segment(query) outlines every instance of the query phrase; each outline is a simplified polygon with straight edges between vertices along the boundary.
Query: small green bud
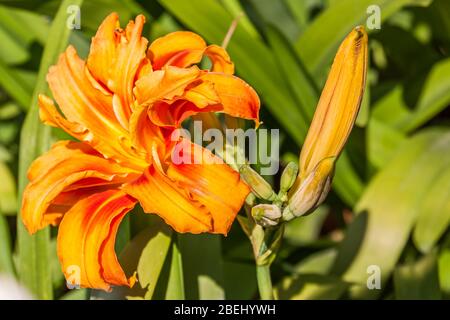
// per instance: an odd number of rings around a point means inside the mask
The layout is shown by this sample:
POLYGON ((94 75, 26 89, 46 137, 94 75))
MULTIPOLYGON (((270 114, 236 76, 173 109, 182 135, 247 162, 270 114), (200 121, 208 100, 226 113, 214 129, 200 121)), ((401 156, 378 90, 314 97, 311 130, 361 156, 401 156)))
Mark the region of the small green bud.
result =
POLYGON ((271 201, 275 199, 276 195, 269 183, 248 165, 242 165, 239 171, 242 177, 252 190, 253 193, 258 197, 265 200, 271 201))
POLYGON ((271 204, 260 204, 252 207, 251 213, 256 223, 264 227, 272 227, 277 225, 282 215, 279 207, 275 205, 271 204))
POLYGON ((288 204, 283 211, 283 220, 288 221, 292 219, 306 214, 312 211, 320 205, 325 199, 330 189, 334 168, 335 157, 330 157, 322 160, 306 178, 301 181, 299 185, 289 198, 288 204))
POLYGON ((287 192, 292 186, 294 183, 297 177, 298 171, 298 166, 297 164, 293 162, 289 162, 287 166, 285 168, 282 174, 280 184, 280 191, 283 193, 287 192))

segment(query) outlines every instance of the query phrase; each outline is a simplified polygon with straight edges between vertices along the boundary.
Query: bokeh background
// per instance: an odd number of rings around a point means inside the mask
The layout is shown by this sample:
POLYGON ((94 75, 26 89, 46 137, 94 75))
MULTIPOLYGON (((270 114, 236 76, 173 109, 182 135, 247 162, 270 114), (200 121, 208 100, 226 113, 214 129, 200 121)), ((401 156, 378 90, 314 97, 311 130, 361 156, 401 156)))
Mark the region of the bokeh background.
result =
MULTIPOLYGON (((70 42, 76 47, 81 56, 86 56, 91 38, 106 15, 113 11, 118 12, 123 26, 139 12, 148 17, 144 35, 152 40, 171 31, 192 29, 211 43, 221 44, 233 20, 239 18, 238 26, 227 46, 238 74, 255 88, 262 100, 261 118, 266 128, 279 128, 281 133, 281 166, 297 158, 336 49, 346 34, 357 24, 377 23, 376 9, 380 9, 380 29, 368 29, 370 66, 366 92, 361 110, 347 147, 338 162, 332 192, 326 202, 311 215, 297 219, 287 225, 281 249, 272 267, 272 276, 278 298, 286 299, 438 299, 450 297, 450 71, 450 0, 232 0, 76 0, 70 1, 0 0, 0 273, 18 281, 37 299, 135 298, 248 299, 258 299, 254 260, 250 243, 236 221, 228 238, 208 235, 175 235, 156 218, 134 211, 121 226, 116 249, 128 273, 137 267, 140 283, 133 291, 115 290, 109 294, 84 289, 68 291, 57 259, 55 241, 57 229, 47 229, 32 237, 27 234, 17 215, 22 191, 26 181, 26 169, 31 161, 48 148, 51 142, 66 137, 59 131, 41 126, 37 115, 36 94, 48 90, 44 79, 48 68, 70 42), (71 13, 69 5, 81 5, 80 29, 71 31, 66 25, 71 13)), ((276 186, 279 176, 265 177, 276 186)), ((0 286, 7 290, 5 280, 0 286)))

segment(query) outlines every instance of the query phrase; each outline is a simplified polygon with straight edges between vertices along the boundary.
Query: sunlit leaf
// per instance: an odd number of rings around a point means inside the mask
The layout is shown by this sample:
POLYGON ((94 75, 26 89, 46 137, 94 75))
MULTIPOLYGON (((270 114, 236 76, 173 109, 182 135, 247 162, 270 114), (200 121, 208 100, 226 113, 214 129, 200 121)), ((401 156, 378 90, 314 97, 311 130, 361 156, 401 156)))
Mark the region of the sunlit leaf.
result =
MULTIPOLYGON (((55 63, 57 57, 65 48, 71 30, 66 27, 67 11, 67 6, 72 5, 81 5, 82 0, 65 0, 62 3, 52 23, 48 36, 53 41, 48 41, 45 47, 41 62, 37 81, 31 101, 31 106, 27 115, 21 134, 19 169, 19 199, 22 199, 22 192, 27 182, 26 173, 29 166, 34 159, 48 148, 50 137, 50 129, 41 124, 38 116, 37 99, 39 93, 47 92, 47 85, 45 79, 48 69, 51 64, 55 63)), ((48 253, 50 233, 49 227, 32 236, 28 234, 21 220, 20 215, 18 215, 17 227, 18 239, 18 248, 19 274, 21 282, 27 286, 35 295, 41 299, 51 299, 53 295, 50 264, 48 253)))
MULTIPOLYGON (((339 252, 334 269, 334 273, 341 274, 346 281, 361 284, 352 288, 352 294, 359 297, 379 294, 379 290, 368 291, 366 285, 368 266, 375 265, 382 269, 381 278, 384 282, 393 270, 408 239, 409 235, 418 216, 420 203, 444 168, 448 168, 450 161, 450 134, 448 130, 435 128, 422 133, 405 142, 388 164, 373 178, 357 206, 358 215, 348 230, 339 252)), ((439 201, 438 196, 435 200, 439 201)))
POLYGON ((439 283, 436 253, 430 253, 417 261, 397 267, 394 273, 394 282, 396 299, 405 300, 435 300, 441 298, 439 283))

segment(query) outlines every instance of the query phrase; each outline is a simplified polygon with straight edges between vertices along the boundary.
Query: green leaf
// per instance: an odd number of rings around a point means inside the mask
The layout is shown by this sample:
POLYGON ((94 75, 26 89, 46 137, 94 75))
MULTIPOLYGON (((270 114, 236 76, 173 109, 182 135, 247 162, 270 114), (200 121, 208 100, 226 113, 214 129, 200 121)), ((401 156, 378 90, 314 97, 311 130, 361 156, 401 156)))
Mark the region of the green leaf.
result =
POLYGON ((5 273, 14 274, 14 268, 12 256, 11 245, 11 238, 10 231, 6 217, 2 214, 0 209, 0 274, 5 273))
POLYGON ((33 41, 37 41, 44 46, 48 38, 49 27, 49 23, 46 18, 42 15, 37 14, 31 11, 27 11, 0 6, 0 17, 1 25, 7 30, 9 35, 17 42, 27 48, 33 41))
POLYGON ((89 298, 89 289, 74 289, 72 290, 71 290, 67 293, 63 295, 60 299, 61 300, 88 300, 89 298))
POLYGON ((399 85, 392 90, 375 104, 374 109, 373 116, 379 120, 396 128, 403 132, 410 132, 422 125, 447 107, 450 102, 450 59, 445 59, 435 64, 427 74, 423 75, 424 79, 419 77, 410 83, 408 90, 403 86, 399 85), (409 96, 418 92, 420 94, 417 99, 413 99, 409 96))
POLYGON ((372 117, 368 125, 367 138, 367 154, 371 165, 377 168, 380 168, 387 164, 390 159, 395 153, 399 145, 403 142, 406 137, 403 133, 381 122, 374 117, 372 117))
POLYGON ((17 209, 17 204, 16 185, 14 177, 11 173, 9 168, 4 162, 0 162, 0 211, 4 214, 15 214, 17 209))
POLYGON ((31 92, 24 82, 22 80, 17 72, 6 65, 0 56, 0 85, 10 97, 14 99, 24 110, 27 110, 31 100, 31 92))
POLYGON ((425 256, 424 256, 414 263, 410 263, 397 267, 394 273, 394 283, 396 299, 403 300, 436 300, 441 298, 438 273, 436 253, 431 253, 425 256))
POLYGON ((246 300, 253 299, 257 291, 256 270, 254 263, 246 263, 234 261, 224 261, 224 268, 225 286, 226 298, 234 300, 246 300))
POLYGON ((293 41, 299 36, 300 30, 295 20, 286 4, 282 1, 262 0, 247 0, 254 8, 265 24, 270 25, 276 25, 278 29, 282 32, 284 36, 293 41))
POLYGON ((302 274, 300 275, 296 275, 284 278, 282 282, 275 289, 277 298, 283 300, 289 299, 292 300, 332 300, 337 299, 344 294, 345 290, 348 288, 348 284, 345 283, 337 277, 318 275, 308 274, 302 274))
POLYGON ((444 129, 434 128, 421 133, 406 141, 391 160, 371 181, 356 208, 358 215, 349 228, 346 236, 341 245, 334 269, 334 273, 343 273, 343 280, 361 285, 353 287, 352 294, 358 297, 368 297, 379 294, 378 290, 368 291, 366 285, 367 275, 367 268, 371 265, 377 265, 382 271, 381 276, 383 282, 387 279, 393 270, 408 239, 419 212, 419 206, 424 198, 430 191, 431 187, 444 169, 450 165, 450 132, 444 129))
MULTIPOLYGON (((46 43, 39 70, 37 81, 31 101, 31 106, 27 115, 21 134, 19 161, 19 199, 21 199, 23 190, 27 182, 26 173, 28 168, 33 160, 48 148, 50 140, 50 128, 43 126, 40 122, 38 115, 37 98, 39 93, 43 93, 47 92, 47 85, 45 79, 49 66, 54 64, 58 56, 64 49, 67 43, 70 31, 66 26, 67 12, 68 5, 81 5, 82 0, 64 0, 61 4, 49 30, 48 38, 53 40, 46 43)), ((18 256, 19 268, 18 272, 21 282, 26 286, 40 299, 49 299, 53 298, 52 281, 49 253, 50 231, 48 227, 40 231, 33 236, 29 235, 24 226, 18 214, 17 228, 18 238, 18 256)))
POLYGON ((444 233, 448 228, 450 221, 450 166, 442 170, 433 183, 419 205, 418 212, 418 219, 414 230, 413 237, 414 242, 417 248, 424 253, 428 252, 433 248, 444 233))
POLYGON ((331 249, 326 249, 312 254, 301 261, 294 266, 293 272, 299 274, 316 274, 325 275, 329 273, 337 255, 337 250, 333 248, 329 248, 331 249))
POLYGON ((442 250, 439 255, 438 262, 439 277, 440 287, 442 291, 447 297, 447 299, 450 295, 450 248, 447 242, 447 244, 442 250))
POLYGON ((186 298, 192 300, 217 300, 221 300, 225 299, 225 293, 223 287, 224 280, 223 277, 223 261, 221 253, 221 236, 208 234, 202 235, 183 234, 179 236, 180 251, 183 257, 183 270, 186 288, 190 288, 186 292, 186 298))
POLYGON ((21 111, 19 106, 16 103, 12 102, 8 102, 0 106, 0 120, 9 120, 19 115, 21 111))
POLYGON ((147 230, 146 231, 149 240, 143 250, 138 263, 137 270, 140 287, 148 289, 147 290, 145 297, 149 299, 152 297, 158 280, 171 244, 171 236, 172 232, 170 228, 161 221, 154 225, 147 230))
POLYGON ((183 274, 183 269, 182 256, 179 247, 179 243, 178 236, 176 233, 174 236, 175 238, 172 244, 171 250, 172 254, 170 264, 170 268, 168 277, 167 288, 165 296, 165 300, 181 300, 185 299, 184 279, 183 274))
POLYGON ((239 25, 240 25, 251 35, 256 38, 260 39, 260 36, 258 32, 246 14, 239 1, 240 0, 221 0, 222 5, 229 11, 231 15, 238 19, 239 16, 239 25))
POLYGON ((329 208, 325 206, 322 206, 317 209, 311 214, 307 216, 297 218, 285 225, 284 239, 286 242, 297 246, 310 244, 311 243, 318 239, 321 228, 324 221, 329 211, 329 208))
POLYGON ((369 6, 376 5, 380 8, 382 21, 406 5, 427 5, 432 1, 428 0, 341 0, 336 2, 325 10, 317 17, 314 20, 296 42, 295 47, 298 54, 309 70, 316 79, 324 79, 326 71, 342 39, 357 25, 364 24, 369 16, 366 11, 369 6))
POLYGON ((319 94, 317 87, 302 62, 298 58, 293 48, 286 38, 273 26, 268 26, 266 32, 269 43, 277 59, 277 61, 291 91, 296 100, 298 107, 308 121, 308 122, 312 120, 318 100, 319 94))

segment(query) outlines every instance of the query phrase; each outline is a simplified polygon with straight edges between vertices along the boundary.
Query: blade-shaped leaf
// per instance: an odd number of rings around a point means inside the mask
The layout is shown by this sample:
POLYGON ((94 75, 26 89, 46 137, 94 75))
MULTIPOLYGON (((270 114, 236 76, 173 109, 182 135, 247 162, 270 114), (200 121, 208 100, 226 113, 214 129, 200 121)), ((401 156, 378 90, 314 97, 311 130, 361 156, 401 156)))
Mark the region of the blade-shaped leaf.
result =
POLYGON ((11 237, 7 219, 4 215, 2 215, 0 210, 0 274, 5 273, 14 274, 14 269, 12 256, 11 245, 11 237))
POLYGON ((221 238, 217 235, 198 235, 184 234, 179 236, 180 250, 183 257, 183 267, 185 283, 186 288, 190 288, 186 292, 186 298, 191 299, 212 300, 225 299, 225 293, 223 287, 223 262, 221 252, 221 238))
POLYGON ((343 278, 347 281, 360 284, 360 286, 355 286, 353 292, 357 297, 364 296, 377 295, 380 290, 367 290, 366 283, 368 275, 367 271, 369 266, 374 265, 378 266, 382 272, 381 275, 383 282, 389 277, 408 239, 419 212, 418 208, 424 196, 428 194, 431 186, 440 175, 443 169, 450 165, 450 132, 444 129, 434 128, 419 134, 405 142, 392 159, 371 181, 357 206, 358 215, 350 227, 340 248, 339 253, 334 269, 334 273, 343 273, 343 278))
MULTIPOLYGON (((21 133, 21 137, 19 161, 19 199, 22 199, 22 192, 27 182, 26 171, 33 160, 44 151, 47 150, 50 139, 50 129, 41 125, 38 115, 37 100, 38 94, 47 91, 47 85, 45 79, 48 69, 56 60, 58 56, 64 49, 67 44, 68 38, 71 30, 66 27, 67 9, 68 5, 81 5, 82 0, 65 0, 61 4, 59 9, 52 23, 48 36, 51 41, 47 41, 41 62, 37 81, 31 102, 31 106, 28 113, 21 133)), ((17 233, 18 231, 18 247, 19 275, 23 284, 25 284, 39 299, 51 299, 53 295, 49 254, 49 249, 50 230, 47 228, 32 236, 29 235, 24 226, 18 214, 17 233)))
POLYGON ((439 286, 439 282, 436 253, 431 253, 412 263, 410 263, 397 267, 394 273, 394 283, 396 299, 405 300, 433 300, 440 299, 441 295, 439 286))
POLYGON ((450 102, 450 59, 446 59, 435 64, 428 74, 424 75, 425 81, 419 78, 414 80, 410 85, 414 90, 410 89, 406 90, 404 86, 399 85, 392 90, 375 104, 373 114, 378 120, 390 125, 404 132, 410 132, 423 124, 448 106, 450 102), (405 100, 405 96, 416 93, 417 92, 421 93, 414 105, 409 105, 405 100))
MULTIPOLYGON (((369 17, 367 10, 370 6, 376 6, 380 9, 382 22, 405 5, 427 5, 432 2, 429 0, 341 0, 336 2, 325 10, 314 20, 300 37, 295 45, 297 52, 314 77, 322 80, 335 52, 345 35, 357 25, 364 24, 369 17)), ((373 15, 373 10, 369 12, 373 15)))
POLYGON ((8 166, 4 163, 0 161, 0 182, 1 180, 0 189, 0 211, 4 214, 14 214, 17 208, 17 204, 16 185, 15 180, 8 166))

